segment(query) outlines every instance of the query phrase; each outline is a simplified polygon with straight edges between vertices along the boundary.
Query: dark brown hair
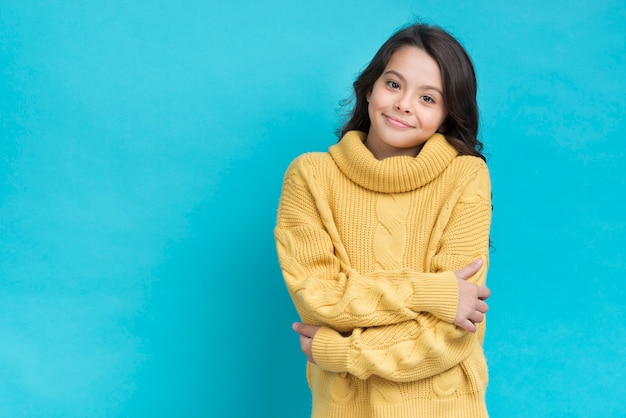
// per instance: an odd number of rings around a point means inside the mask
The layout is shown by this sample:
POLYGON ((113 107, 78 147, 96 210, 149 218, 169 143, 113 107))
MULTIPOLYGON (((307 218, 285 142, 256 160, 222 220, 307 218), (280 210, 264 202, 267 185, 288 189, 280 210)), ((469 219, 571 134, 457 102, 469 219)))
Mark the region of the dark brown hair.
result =
POLYGON ((341 137, 351 130, 369 131, 371 124, 368 112, 367 94, 371 91, 375 82, 383 72, 391 57, 399 49, 406 46, 413 46, 423 50, 438 63, 442 77, 444 102, 448 115, 439 132, 445 135, 448 142, 462 155, 473 155, 485 159, 482 153, 483 144, 477 139, 479 120, 478 108, 476 100, 477 86, 475 72, 471 59, 460 43, 447 32, 436 26, 417 23, 399 30, 382 45, 369 64, 361 73, 353 84, 354 92, 354 104, 347 121, 337 133, 341 137))

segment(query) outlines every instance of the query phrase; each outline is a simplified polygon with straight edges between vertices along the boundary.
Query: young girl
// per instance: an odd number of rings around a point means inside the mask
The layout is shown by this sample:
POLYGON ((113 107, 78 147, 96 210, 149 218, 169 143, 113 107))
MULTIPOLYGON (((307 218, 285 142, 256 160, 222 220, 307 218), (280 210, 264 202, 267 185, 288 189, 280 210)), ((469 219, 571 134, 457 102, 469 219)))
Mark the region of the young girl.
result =
POLYGON ((416 24, 401 30, 386 41, 354 84, 355 101, 351 116, 343 128, 341 140, 325 153, 307 153, 295 159, 286 172, 275 230, 278 256, 286 284, 302 321, 293 325, 308 360, 307 377, 312 393, 312 416, 352 418, 379 417, 487 417, 484 398, 487 381, 487 369, 482 347, 489 290, 484 287, 488 261, 491 196, 489 176, 477 137, 478 125, 475 72, 469 56, 455 39, 438 27, 416 24))

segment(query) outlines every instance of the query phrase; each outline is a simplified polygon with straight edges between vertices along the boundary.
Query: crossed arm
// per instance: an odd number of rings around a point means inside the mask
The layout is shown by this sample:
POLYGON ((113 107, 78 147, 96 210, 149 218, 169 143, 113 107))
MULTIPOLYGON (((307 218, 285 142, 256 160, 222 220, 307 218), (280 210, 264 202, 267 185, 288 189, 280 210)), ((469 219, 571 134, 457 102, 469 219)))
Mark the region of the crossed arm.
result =
MULTIPOLYGON (((459 294, 457 312, 453 323, 466 331, 474 333, 478 330, 477 324, 481 323, 485 319, 485 314, 488 310, 488 306, 485 301, 490 295, 490 290, 486 287, 473 284, 467 281, 469 279, 478 272, 483 263, 481 258, 454 272, 458 283, 459 294)), ((311 363, 315 363, 312 352, 313 343, 313 339, 321 326, 311 325, 299 322, 292 323, 292 329, 299 334, 301 349, 311 363)))

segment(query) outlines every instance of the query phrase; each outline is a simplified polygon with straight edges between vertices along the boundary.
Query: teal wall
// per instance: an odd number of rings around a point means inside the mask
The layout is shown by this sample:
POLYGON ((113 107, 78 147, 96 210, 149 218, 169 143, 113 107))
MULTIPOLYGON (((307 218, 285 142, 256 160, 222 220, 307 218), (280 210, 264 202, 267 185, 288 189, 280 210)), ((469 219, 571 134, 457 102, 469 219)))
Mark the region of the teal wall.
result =
POLYGON ((493 256, 489 280, 493 293, 485 348, 492 374, 487 399, 493 417, 626 417, 625 191, 626 6, 623 1, 339 1, 297 2, 284 0, 224 2, 204 1, 52 1, 2 0, 0 12, 0 417, 307 417, 310 400, 304 377, 304 359, 290 325, 296 316, 283 285, 275 254, 272 231, 283 172, 291 159, 303 152, 328 148, 342 113, 339 102, 349 95, 352 80, 390 33, 416 16, 446 27, 466 45, 478 69, 483 140, 487 145, 494 189, 493 256))

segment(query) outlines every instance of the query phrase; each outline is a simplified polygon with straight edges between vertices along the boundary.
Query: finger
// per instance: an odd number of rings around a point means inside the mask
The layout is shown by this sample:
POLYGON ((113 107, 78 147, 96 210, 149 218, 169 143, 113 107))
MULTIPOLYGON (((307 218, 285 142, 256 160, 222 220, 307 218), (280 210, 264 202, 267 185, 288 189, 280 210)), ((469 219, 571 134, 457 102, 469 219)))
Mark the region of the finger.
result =
POLYGON ((302 330, 301 330, 304 324, 299 322, 294 322, 292 325, 292 329, 296 332, 302 335, 302 330))
POLYGON ((481 322, 483 321, 485 317, 484 314, 481 313, 477 311, 470 315, 469 319, 472 323, 476 324, 481 322))
POLYGON ((485 300, 489 298, 491 294, 490 289, 486 288, 488 287, 480 286, 478 292, 478 298, 484 301, 485 300))
POLYGON ((477 328, 475 324, 470 320, 469 319, 465 321, 459 326, 463 329, 471 333, 472 333, 476 332, 477 328))
POLYGON ((318 328, 313 326, 298 322, 294 322, 292 326, 293 330, 297 332, 301 335, 306 337, 311 338, 315 335, 317 329, 318 328))
POLYGON ((484 313, 488 312, 489 309, 488 304, 481 300, 479 300, 476 305, 476 310, 484 314, 484 313))
POLYGON ((314 363, 316 363, 315 362, 312 355, 312 344, 313 340, 311 338, 301 335, 300 336, 300 341, 301 349, 306 356, 309 362, 314 363))
POLYGON ((310 352, 310 348, 312 343, 312 339, 308 337, 301 335, 300 336, 300 343, 301 349, 305 354, 309 354, 307 353, 310 352))
POLYGON ((480 258, 473 262, 463 267, 455 272, 456 277, 465 280, 469 278, 475 274, 479 270, 482 265, 482 259, 480 258))

